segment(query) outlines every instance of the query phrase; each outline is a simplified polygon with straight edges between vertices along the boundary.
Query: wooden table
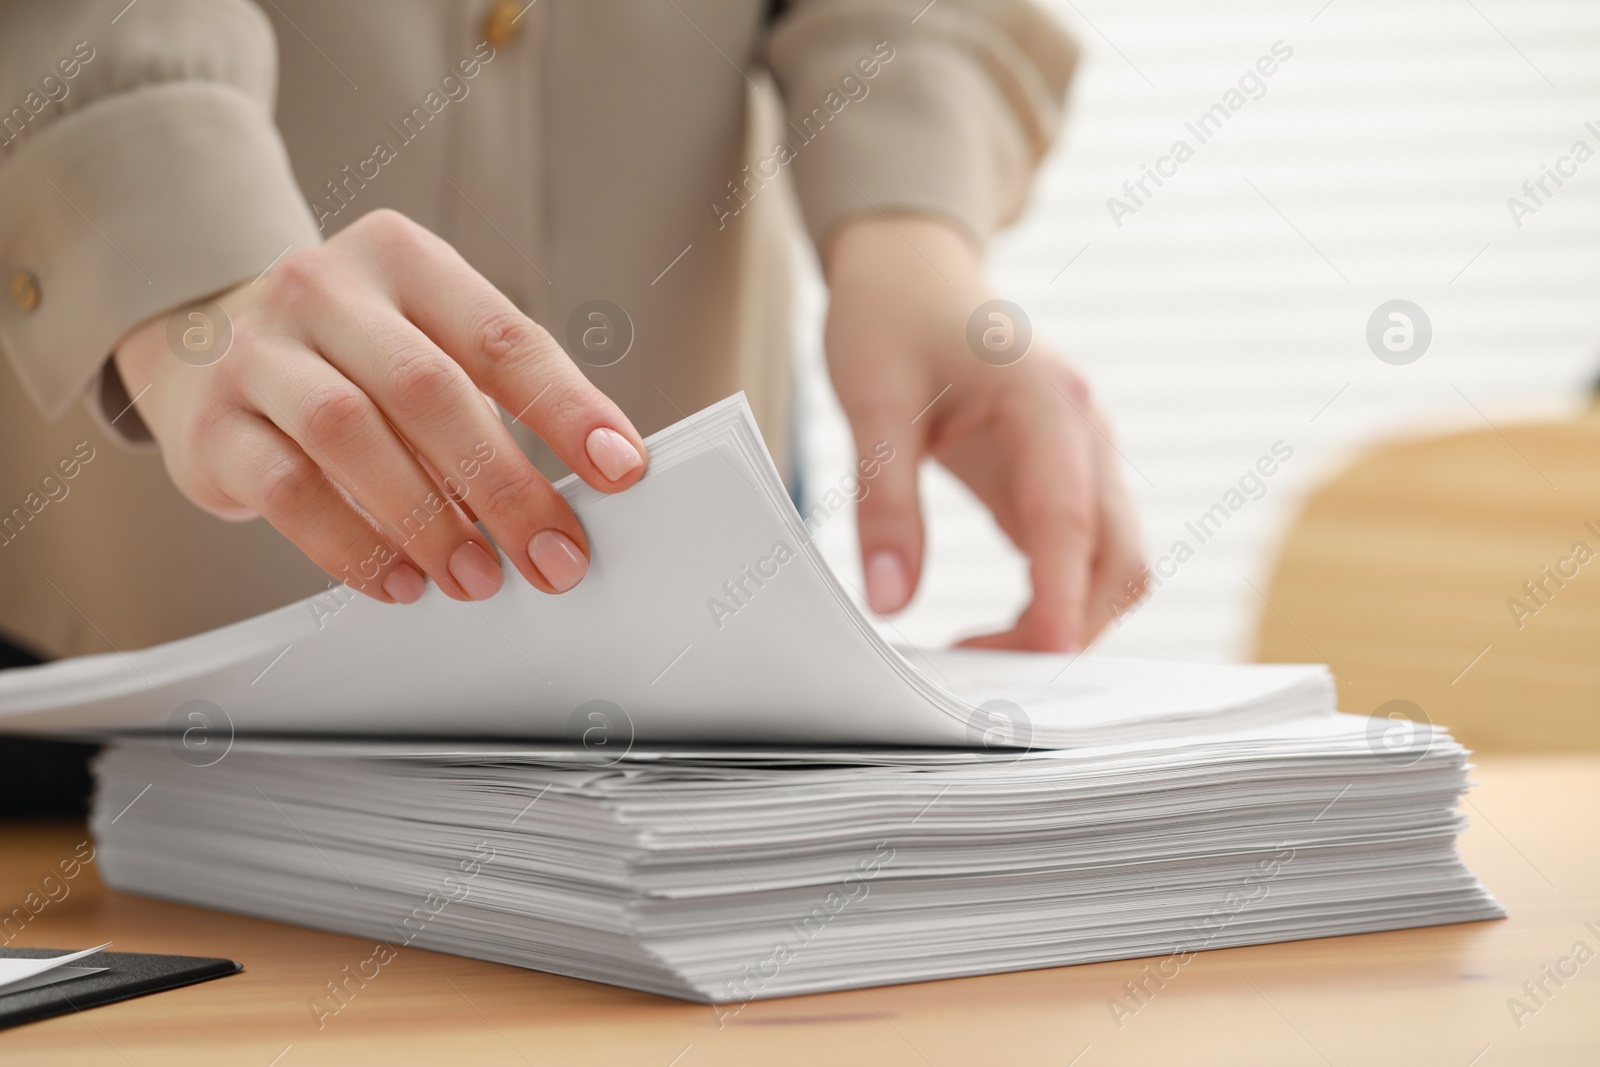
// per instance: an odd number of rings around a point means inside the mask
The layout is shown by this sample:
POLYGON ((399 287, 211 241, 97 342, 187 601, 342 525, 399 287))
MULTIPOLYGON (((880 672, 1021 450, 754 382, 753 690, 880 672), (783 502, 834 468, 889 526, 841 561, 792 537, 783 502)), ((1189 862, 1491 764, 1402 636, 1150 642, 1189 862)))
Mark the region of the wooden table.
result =
MULTIPOLYGON (((1107 1004, 1141 968, 1131 961, 752 1003, 720 1028, 710 1007, 407 948, 319 1031, 308 1002, 345 966, 368 958, 370 942, 123 895, 104 889, 91 865, 73 882, 70 896, 41 910, 12 945, 75 948, 113 940, 115 949, 230 957, 245 963, 244 974, 0 1033, 0 1062, 164 1067, 187 1064, 298 1067, 315 1064, 619 1064, 666 1067, 753 1063, 993 1064, 1271 1064, 1490 1067, 1506 1064, 1600 1064, 1600 955, 1538 1005, 1521 988, 1583 943, 1600 954, 1599 755, 1483 758, 1467 810, 1474 823, 1463 842, 1464 857, 1508 907, 1509 920, 1202 953, 1119 1030, 1107 1004), (1515 1020, 1507 1001, 1515 996, 1536 1010, 1515 1020)), ((23 823, 0 828, 0 906, 13 907, 85 837, 80 825, 23 823)))

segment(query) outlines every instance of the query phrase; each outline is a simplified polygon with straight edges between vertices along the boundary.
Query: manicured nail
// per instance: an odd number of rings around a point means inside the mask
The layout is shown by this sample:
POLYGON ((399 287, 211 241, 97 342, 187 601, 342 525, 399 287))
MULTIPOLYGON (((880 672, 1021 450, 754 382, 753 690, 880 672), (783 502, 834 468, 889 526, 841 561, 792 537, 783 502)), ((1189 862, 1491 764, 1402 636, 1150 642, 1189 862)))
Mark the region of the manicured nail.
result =
POLYGON ((558 593, 564 593, 578 584, 587 573, 588 561, 568 537, 556 530, 544 530, 535 535, 530 541, 528 548, 530 558, 537 569, 558 593))
POLYGON ((498 591, 503 583, 503 574, 496 557, 474 542, 468 541, 459 546, 448 560, 448 572, 472 600, 488 599, 498 591))
POLYGON ((623 435, 609 428, 601 427, 591 431, 586 441, 586 450, 590 459, 608 480, 618 481, 643 463, 641 455, 623 435))
POLYGON ((865 570, 867 598, 874 610, 881 614, 890 614, 902 608, 910 597, 910 580, 906 564, 897 552, 883 550, 875 553, 868 559, 865 570))
POLYGON ((383 582, 382 587, 387 595, 397 603, 406 604, 414 603, 423 595, 425 588, 425 579, 414 567, 406 563, 400 563, 390 570, 383 582))

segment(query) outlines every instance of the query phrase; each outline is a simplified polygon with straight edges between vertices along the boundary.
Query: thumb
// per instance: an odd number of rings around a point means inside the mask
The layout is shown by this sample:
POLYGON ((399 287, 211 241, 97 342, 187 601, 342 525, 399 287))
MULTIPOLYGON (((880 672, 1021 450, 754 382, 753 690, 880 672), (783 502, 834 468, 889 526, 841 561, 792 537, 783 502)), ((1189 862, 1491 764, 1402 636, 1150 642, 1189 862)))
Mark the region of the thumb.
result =
POLYGON ((891 416, 885 421, 862 419, 854 428, 858 459, 857 470, 860 481, 857 516, 867 599, 874 610, 883 615, 899 611, 911 600, 920 577, 924 539, 918 484, 921 439, 915 428, 900 417, 891 416))

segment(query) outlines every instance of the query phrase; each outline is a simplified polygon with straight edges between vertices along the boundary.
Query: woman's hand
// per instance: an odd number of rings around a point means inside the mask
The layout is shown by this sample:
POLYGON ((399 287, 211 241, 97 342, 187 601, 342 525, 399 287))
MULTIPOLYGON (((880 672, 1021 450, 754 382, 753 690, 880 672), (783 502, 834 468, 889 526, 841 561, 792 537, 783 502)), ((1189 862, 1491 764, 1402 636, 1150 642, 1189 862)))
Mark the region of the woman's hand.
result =
POLYGON ((495 549, 472 523, 478 518, 528 581, 549 594, 570 590, 587 572, 589 548, 584 531, 567 502, 519 451, 485 394, 530 427, 588 484, 608 493, 631 486, 645 472, 644 442, 618 407, 592 386, 546 331, 528 319, 442 240, 399 214, 376 210, 319 247, 293 252, 263 277, 217 298, 223 317, 184 309, 137 326, 117 346, 115 362, 179 489, 200 507, 230 521, 263 516, 332 576, 379 600, 410 603, 422 595, 425 574, 456 600, 492 597, 504 580, 495 549), (231 326, 231 341, 217 359, 204 344, 222 345, 231 326))
POLYGON ((1076 371, 1037 343, 1021 348, 1022 323, 1004 309, 978 309, 992 300, 973 246, 954 226, 925 217, 864 218, 845 224, 829 243, 824 262, 831 294, 826 334, 827 363, 862 457, 871 456, 875 443, 886 439, 896 451, 859 504, 858 520, 868 600, 881 613, 897 612, 911 599, 921 572, 924 540, 916 469, 923 456, 933 456, 965 482, 993 513, 1001 528, 1030 560, 1033 600, 1011 630, 968 640, 967 645, 1076 652, 1110 621, 1113 602, 1124 606, 1144 589, 1145 571, 1136 518, 1119 475, 1108 429, 1076 371))

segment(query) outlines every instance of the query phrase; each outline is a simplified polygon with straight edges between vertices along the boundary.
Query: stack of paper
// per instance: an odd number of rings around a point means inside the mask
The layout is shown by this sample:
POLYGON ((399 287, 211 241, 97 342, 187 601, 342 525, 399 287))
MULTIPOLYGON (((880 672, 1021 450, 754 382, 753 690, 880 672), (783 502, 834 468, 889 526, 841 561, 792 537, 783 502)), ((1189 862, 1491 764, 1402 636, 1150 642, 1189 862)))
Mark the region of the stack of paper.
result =
POLYGON ((741 399, 733 398, 651 438, 651 470, 637 486, 613 497, 564 481, 594 546, 591 572, 571 594, 545 597, 511 573, 501 594, 482 604, 454 603, 434 589, 410 608, 374 604, 342 588, 246 622, 169 645, 0 674, 0 728, 115 738, 101 760, 93 821, 103 873, 118 888, 370 936, 380 957, 412 944, 722 1003, 797 992, 1170 952, 1180 966, 1200 948, 1497 917, 1501 909, 1455 857, 1467 754, 1441 730, 1340 715, 1324 668, 1189 666, 1001 653, 896 651, 877 635, 811 545, 810 532, 831 514, 795 513, 741 399))
POLYGON ((777 995, 1128 957, 1187 954, 1206 948, 1498 917, 1501 909, 1457 859, 1455 802, 1466 783, 1465 752, 1451 740, 1425 732, 1380 754, 1367 745, 1366 719, 1332 715, 1201 740, 1003 755, 929 751, 640 750, 608 766, 569 750, 485 746, 248 744, 203 771, 181 764, 163 742, 120 745, 103 756, 93 825, 105 876, 122 889, 371 937, 379 955, 421 946, 700 1000, 730 1003, 777 995))

